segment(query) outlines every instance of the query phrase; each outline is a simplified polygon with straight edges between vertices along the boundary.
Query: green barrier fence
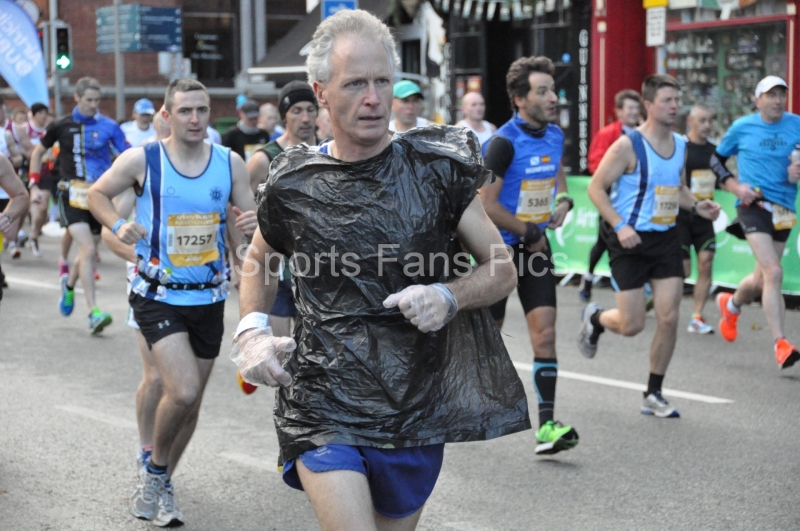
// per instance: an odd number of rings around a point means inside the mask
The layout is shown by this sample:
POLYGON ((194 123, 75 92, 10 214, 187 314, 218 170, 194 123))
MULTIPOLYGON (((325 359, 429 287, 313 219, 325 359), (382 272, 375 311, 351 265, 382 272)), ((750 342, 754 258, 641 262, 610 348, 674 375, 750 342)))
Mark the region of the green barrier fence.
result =
MULTIPOLYGON (((562 227, 548 233, 554 255, 554 267, 559 274, 577 273, 582 274, 587 271, 589 252, 597 238, 599 217, 596 209, 589 199, 587 193, 589 178, 575 176, 567 178, 570 195, 574 200, 574 207, 568 214, 562 227)), ((715 199, 722 207, 722 211, 714 226, 717 237, 717 247, 713 268, 713 284, 728 287, 736 287, 742 278, 754 270, 755 259, 747 242, 736 238, 725 232, 725 228, 736 216, 734 195, 724 191, 716 190, 715 199)), ((798 226, 794 227, 787 242, 782 262, 784 270, 783 290, 785 294, 800 295, 800 234, 798 226)), ((605 254, 595 269, 595 274, 610 276, 607 254, 605 254)), ((692 282, 696 277, 696 258, 693 251, 693 274, 687 281, 692 282)), ((797 210, 800 211, 800 199, 797 210)))

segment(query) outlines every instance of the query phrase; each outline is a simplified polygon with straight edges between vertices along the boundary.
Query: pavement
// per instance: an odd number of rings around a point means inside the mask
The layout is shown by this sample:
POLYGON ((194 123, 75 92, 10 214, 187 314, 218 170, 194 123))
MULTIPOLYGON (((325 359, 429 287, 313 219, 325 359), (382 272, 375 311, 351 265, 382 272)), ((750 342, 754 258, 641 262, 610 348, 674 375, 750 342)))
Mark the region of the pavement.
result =
MULTIPOLYGON (((611 530, 615 531, 684 530, 800 531, 800 366, 779 372, 772 353, 772 340, 759 306, 746 307, 740 322, 740 339, 728 344, 717 335, 699 336, 686 333, 692 303, 683 299, 677 349, 665 381, 666 396, 680 411, 681 419, 658 419, 640 415, 641 389, 647 381, 649 344, 656 324, 649 314, 645 331, 632 339, 603 334, 595 360, 582 358, 575 345, 581 308, 576 287, 558 287, 557 347, 560 365, 555 418, 576 428, 582 441, 574 450, 547 457, 535 457, 533 430, 491 441, 447 445, 442 473, 417 528, 421 531, 611 530)), ((19 261, 0 256, 10 286, 0 306, 0 531, 142 530, 154 527, 127 514, 127 501, 135 486, 137 435, 133 400, 142 373, 134 333, 123 324, 127 309, 123 262, 102 248, 97 301, 116 321, 99 337, 89 337, 85 302, 78 292, 75 313, 67 319, 58 314, 57 239, 42 238, 43 258, 34 258, 27 250, 19 261)), ((224 346, 207 388, 198 428, 175 475, 176 500, 186 517, 186 530, 312 530, 320 528, 305 495, 284 485, 276 470, 278 448, 271 416, 275 391, 263 388, 248 397, 237 388, 235 365, 229 361, 230 335, 238 320, 236 293, 227 304, 224 346)), ((532 349, 516 294, 509 301, 503 336, 527 391, 532 419, 536 425, 536 397, 531 384, 532 349)), ((800 313, 791 311, 786 315, 788 337, 800 343, 800 313)), ((613 292, 598 288, 593 295, 602 306, 613 306, 613 292)), ((707 320, 716 325, 718 312, 711 301, 706 309, 707 320)))

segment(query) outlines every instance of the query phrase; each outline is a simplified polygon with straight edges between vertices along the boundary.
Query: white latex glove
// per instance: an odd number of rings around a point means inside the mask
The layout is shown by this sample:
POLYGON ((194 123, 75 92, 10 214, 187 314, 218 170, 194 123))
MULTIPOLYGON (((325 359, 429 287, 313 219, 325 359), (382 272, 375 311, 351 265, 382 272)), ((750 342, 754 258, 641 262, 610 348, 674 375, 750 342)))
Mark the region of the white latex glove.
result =
POLYGON ((231 358, 237 365, 242 378, 247 382, 254 385, 267 385, 273 387, 290 385, 292 379, 290 374, 283 369, 281 364, 286 352, 292 352, 297 346, 293 338, 287 337, 273 337, 271 327, 266 328, 253 328, 241 333, 233 345, 231 358))
POLYGON ((451 291, 442 284, 439 283, 427 286, 419 285, 410 286, 397 293, 390 295, 383 303, 384 307, 389 308, 397 307, 410 322, 422 332, 427 332, 439 330, 454 317, 458 310, 457 302, 451 291))

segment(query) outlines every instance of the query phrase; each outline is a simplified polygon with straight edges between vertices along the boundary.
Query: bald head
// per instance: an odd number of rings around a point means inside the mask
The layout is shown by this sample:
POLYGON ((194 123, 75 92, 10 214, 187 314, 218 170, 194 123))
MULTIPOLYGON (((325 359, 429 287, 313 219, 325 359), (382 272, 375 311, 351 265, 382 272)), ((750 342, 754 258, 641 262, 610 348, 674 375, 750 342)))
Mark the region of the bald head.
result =
POLYGON ((467 120, 475 122, 482 121, 485 114, 485 102, 483 96, 477 92, 468 92, 462 99, 462 112, 467 120))
POLYGON ((270 133, 271 136, 274 133, 276 125, 280 122, 280 115, 277 107, 270 103, 265 103, 259 107, 258 127, 270 133))
POLYGON ((713 107, 703 103, 693 105, 687 118, 687 136, 694 144, 704 144, 711 133, 712 128, 716 117, 716 113, 713 107))

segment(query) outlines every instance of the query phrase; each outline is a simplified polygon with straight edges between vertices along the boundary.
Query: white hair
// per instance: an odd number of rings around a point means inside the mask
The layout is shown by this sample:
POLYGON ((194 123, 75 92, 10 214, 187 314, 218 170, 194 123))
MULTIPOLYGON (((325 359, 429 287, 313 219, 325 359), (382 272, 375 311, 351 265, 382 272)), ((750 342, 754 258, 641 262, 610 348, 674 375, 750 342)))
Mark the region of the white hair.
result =
POLYGON ((380 42, 383 46, 388 56, 392 74, 396 71, 399 64, 399 58, 396 50, 395 41, 388 27, 375 16, 364 10, 342 10, 322 22, 317 28, 313 36, 310 51, 306 61, 308 83, 312 85, 316 81, 325 83, 329 81, 332 74, 331 58, 334 42, 339 35, 352 34, 380 42))

